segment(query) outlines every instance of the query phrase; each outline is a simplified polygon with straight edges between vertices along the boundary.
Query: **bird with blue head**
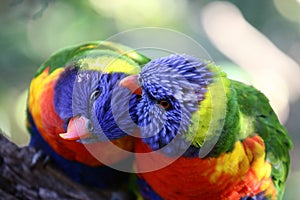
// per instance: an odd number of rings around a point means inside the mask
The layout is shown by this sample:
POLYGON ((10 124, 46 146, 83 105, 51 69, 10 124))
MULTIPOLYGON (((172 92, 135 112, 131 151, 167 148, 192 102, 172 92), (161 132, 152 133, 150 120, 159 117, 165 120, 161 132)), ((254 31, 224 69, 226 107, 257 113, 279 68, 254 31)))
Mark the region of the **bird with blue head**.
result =
POLYGON ((136 156, 136 169, 139 174, 139 180, 140 190, 145 199, 253 199, 282 199, 284 188, 290 165, 289 153, 292 143, 285 129, 280 123, 267 98, 254 87, 229 79, 221 69, 212 62, 200 60, 192 56, 175 54, 151 61, 145 65, 139 74, 130 76, 123 79, 120 84, 135 93, 141 95, 136 110, 140 132, 140 139, 136 140, 135 146, 136 156), (140 154, 145 152, 147 156, 140 154))
POLYGON ((27 128, 31 134, 30 145, 50 157, 51 162, 73 180, 84 185, 102 189, 115 190, 126 187, 130 174, 114 169, 113 165, 121 163, 128 158, 127 152, 133 151, 133 137, 129 135, 135 130, 135 124, 137 120, 134 107, 137 102, 136 95, 132 95, 127 89, 119 86, 119 81, 126 76, 139 73, 143 65, 148 62, 148 58, 125 46, 115 43, 103 41, 96 41, 65 48, 54 54, 41 65, 31 82, 29 91, 27 107, 27 128))

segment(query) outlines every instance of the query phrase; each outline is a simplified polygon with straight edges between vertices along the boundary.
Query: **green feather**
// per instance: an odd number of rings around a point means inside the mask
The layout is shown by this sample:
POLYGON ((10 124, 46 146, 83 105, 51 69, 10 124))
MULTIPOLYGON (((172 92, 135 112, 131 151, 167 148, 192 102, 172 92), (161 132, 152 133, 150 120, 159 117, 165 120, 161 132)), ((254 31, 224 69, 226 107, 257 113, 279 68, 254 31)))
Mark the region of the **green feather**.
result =
POLYGON ((284 190, 284 185, 289 171, 290 163, 289 151, 292 147, 292 142, 285 129, 280 123, 275 113, 271 107, 267 98, 263 94, 253 87, 239 82, 228 79, 225 73, 223 73, 219 67, 212 64, 208 64, 208 68, 214 75, 214 82, 208 85, 206 95, 204 100, 200 102, 198 111, 193 114, 192 119, 192 123, 187 134, 184 136, 186 140, 191 141, 194 146, 201 147, 200 154, 201 157, 216 157, 225 152, 229 152, 233 149, 235 142, 239 140, 243 141, 245 138, 253 136, 257 134, 264 140, 266 148, 266 159, 272 164, 272 178, 275 186, 278 192, 278 199, 282 198, 284 190))
POLYGON ((113 54, 118 58, 130 60, 131 62, 135 62, 135 66, 136 65, 142 66, 151 60, 126 46, 119 44, 111 42, 103 41, 93 41, 95 42, 90 42, 82 44, 64 48, 50 56, 50 58, 45 61, 38 70, 35 76, 36 77, 43 72, 45 68, 50 67, 50 73, 54 71, 55 69, 63 67, 69 63, 69 62, 73 62, 78 60, 84 57, 93 51, 99 50, 100 53, 106 51, 106 54, 113 54))
POLYGON ((289 151, 292 147, 292 142, 285 129, 280 123, 275 113, 271 107, 267 98, 260 92, 253 87, 244 84, 236 81, 232 81, 233 88, 236 90, 239 105, 239 109, 243 117, 249 124, 244 123, 242 129, 240 136, 240 139, 244 139, 245 137, 250 136, 254 134, 259 134, 263 139, 265 143, 266 149, 266 158, 272 165, 272 178, 276 188, 278 192, 278 199, 282 198, 284 190, 284 184, 286 180, 289 170, 290 164, 290 160, 289 151))
POLYGON ((219 67, 209 63, 207 66, 214 75, 214 82, 208 85, 204 100, 200 102, 199 109, 192 116, 192 124, 188 132, 184 137, 190 142, 192 139, 192 144, 197 147, 201 147, 200 155, 201 157, 208 156, 217 156, 224 152, 232 151, 235 142, 237 139, 236 134, 239 130, 239 124, 235 122, 239 120, 238 108, 235 90, 231 87, 231 82, 226 75, 219 67))

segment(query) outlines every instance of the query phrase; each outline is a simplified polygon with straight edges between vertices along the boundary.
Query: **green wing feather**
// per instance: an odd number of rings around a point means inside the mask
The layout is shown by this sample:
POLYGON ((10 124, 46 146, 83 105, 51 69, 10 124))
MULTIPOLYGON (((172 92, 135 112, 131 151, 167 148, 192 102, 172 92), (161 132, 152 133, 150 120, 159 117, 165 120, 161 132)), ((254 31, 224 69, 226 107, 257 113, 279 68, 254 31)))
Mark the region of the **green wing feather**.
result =
POLYGON ((198 123, 193 123, 190 130, 185 136, 187 140, 192 141, 193 145, 203 148, 214 143, 214 138, 217 142, 206 157, 216 157, 225 152, 229 152, 233 149, 235 141, 240 140, 259 134, 265 142, 266 150, 266 159, 272 164, 272 178, 275 186, 278 192, 278 199, 282 198, 285 182, 289 171, 290 163, 289 151, 292 147, 292 143, 290 138, 287 133, 286 129, 281 125, 266 96, 253 87, 227 78, 226 74, 222 72, 221 68, 210 63, 208 66, 215 76, 215 81, 208 86, 208 92, 205 100, 202 101, 199 107, 199 113, 194 113, 192 119, 198 123))
POLYGON ((266 149, 266 159, 269 160, 272 165, 272 178, 276 188, 278 192, 278 199, 281 199, 283 194, 284 189, 284 185, 289 171, 290 163, 289 151, 292 147, 292 142, 285 129, 280 123, 276 115, 271 107, 267 98, 263 94, 253 87, 244 84, 236 81, 232 81, 232 85, 236 92, 240 113, 241 111, 241 118, 244 124, 241 128, 241 139, 243 139, 247 136, 250 136, 254 134, 259 134, 263 139, 265 143, 266 149))
POLYGON ((106 51, 107 54, 114 54, 123 59, 127 58, 126 61, 130 60, 134 62, 141 67, 151 60, 143 55, 126 46, 116 43, 105 41, 94 41, 70 47, 64 48, 54 54, 41 65, 36 74, 35 77, 39 75, 45 68, 50 66, 50 73, 54 71, 55 69, 63 67, 71 61, 89 54, 90 52, 95 50, 106 51))

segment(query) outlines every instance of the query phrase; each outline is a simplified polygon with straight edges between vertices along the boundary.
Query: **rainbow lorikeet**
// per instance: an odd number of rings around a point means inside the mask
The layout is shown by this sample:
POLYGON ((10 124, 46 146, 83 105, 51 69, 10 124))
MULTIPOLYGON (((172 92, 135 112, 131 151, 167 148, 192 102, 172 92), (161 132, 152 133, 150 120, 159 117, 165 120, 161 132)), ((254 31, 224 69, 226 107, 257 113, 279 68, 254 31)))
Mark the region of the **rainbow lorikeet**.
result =
POLYGON ((118 86, 118 81, 126 76, 139 73, 142 65, 148 62, 148 58, 122 45, 110 42, 97 41, 66 48, 56 53, 41 65, 31 83, 28 97, 27 116, 27 127, 31 134, 30 146, 37 148, 49 156, 54 164, 72 179, 82 184, 103 189, 117 189, 127 183, 129 174, 107 166, 121 163, 127 158, 129 154, 118 152, 119 148, 129 151, 133 151, 133 137, 127 134, 134 131, 131 121, 136 121, 133 108, 137 98, 126 89, 118 86), (126 114, 129 110, 130 115, 126 114))
POLYGON ((284 188, 290 165, 289 151, 293 145, 285 129, 279 122, 266 97, 253 87, 227 78, 226 74, 217 66, 210 62, 204 62, 191 56, 176 54, 150 61, 144 66, 140 74, 127 77, 119 83, 136 93, 142 92, 137 108, 138 121, 141 139, 137 139, 135 146, 136 150, 136 167, 139 174, 139 183, 141 192, 145 199, 215 199, 259 200, 266 199, 282 199, 284 188), (139 86, 141 90, 136 90, 139 86))

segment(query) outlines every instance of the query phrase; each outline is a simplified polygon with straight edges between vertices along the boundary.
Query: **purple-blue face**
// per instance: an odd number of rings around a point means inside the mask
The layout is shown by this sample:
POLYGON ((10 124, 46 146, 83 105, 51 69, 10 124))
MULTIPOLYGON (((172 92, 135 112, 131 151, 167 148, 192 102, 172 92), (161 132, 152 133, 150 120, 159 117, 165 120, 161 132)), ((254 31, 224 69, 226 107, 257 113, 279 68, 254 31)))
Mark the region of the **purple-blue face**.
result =
POLYGON ((191 121, 191 117, 194 112, 198 110, 200 101, 204 99, 207 85, 212 82, 212 74, 206 66, 206 64, 192 57, 183 55, 173 55, 155 60, 154 60, 145 65, 138 78, 138 83, 142 88, 142 97, 137 106, 138 124, 141 130, 141 134, 144 142, 148 144, 153 150, 164 148, 163 152, 170 154, 176 154, 176 151, 181 151, 177 153, 183 153, 187 149, 179 149, 182 147, 187 147, 191 144, 185 144, 186 140, 181 136, 188 131, 191 121))
POLYGON ((86 143, 117 139, 133 132, 136 128, 136 120, 135 107, 137 102, 136 95, 132 95, 128 89, 119 86, 119 81, 126 76, 124 73, 102 73, 98 71, 90 70, 81 70, 77 67, 71 66, 64 71, 57 82, 55 89, 54 103, 57 113, 65 122, 65 128, 66 130, 70 128, 70 123, 77 119, 76 126, 80 133, 80 128, 77 126, 83 126, 82 129, 88 132, 88 137, 81 137, 81 142, 86 143))

